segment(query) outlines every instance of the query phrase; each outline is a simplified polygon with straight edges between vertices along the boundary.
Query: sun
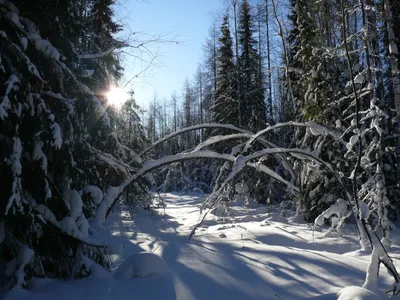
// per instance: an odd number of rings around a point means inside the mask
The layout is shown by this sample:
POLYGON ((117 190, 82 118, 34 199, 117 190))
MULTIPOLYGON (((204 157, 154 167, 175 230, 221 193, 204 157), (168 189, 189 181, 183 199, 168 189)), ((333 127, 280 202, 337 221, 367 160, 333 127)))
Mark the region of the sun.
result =
POLYGON ((121 107, 124 102, 126 102, 126 101, 128 97, 126 91, 123 90, 123 89, 113 86, 115 87, 111 87, 109 91, 107 92, 106 96, 109 104, 117 107, 121 107))

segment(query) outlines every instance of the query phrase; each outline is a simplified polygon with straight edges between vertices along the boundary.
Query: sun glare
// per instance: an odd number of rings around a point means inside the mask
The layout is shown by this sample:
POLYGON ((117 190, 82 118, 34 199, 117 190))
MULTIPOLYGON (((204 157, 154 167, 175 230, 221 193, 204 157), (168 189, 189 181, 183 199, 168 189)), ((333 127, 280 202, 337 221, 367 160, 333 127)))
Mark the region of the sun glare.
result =
POLYGON ((117 87, 112 87, 108 92, 106 95, 108 101, 110 105, 113 105, 119 107, 127 100, 127 96, 126 92, 122 89, 117 87))

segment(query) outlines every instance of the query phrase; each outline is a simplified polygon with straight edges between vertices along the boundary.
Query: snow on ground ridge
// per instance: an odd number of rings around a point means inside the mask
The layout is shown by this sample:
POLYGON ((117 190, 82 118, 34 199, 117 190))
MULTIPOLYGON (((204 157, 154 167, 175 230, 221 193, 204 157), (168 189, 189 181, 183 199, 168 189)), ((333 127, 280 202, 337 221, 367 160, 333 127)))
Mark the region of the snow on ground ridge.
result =
MULTIPOLYGON (((51 280, 39 280, 32 291, 19 292, 8 299, 83 299, 171 299, 283 299, 338 299, 338 292, 345 286, 362 286, 369 260, 369 254, 359 250, 359 245, 351 225, 346 225, 344 229, 344 237, 340 238, 333 233, 323 238, 323 232, 314 230, 309 224, 299 223, 296 218, 283 218, 276 212, 268 212, 266 207, 245 208, 238 206, 231 207, 231 216, 218 216, 210 214, 204 223, 198 228, 194 237, 188 241, 188 235, 199 220, 200 205, 205 198, 199 194, 161 194, 166 206, 155 212, 144 211, 136 214, 134 220, 127 207, 117 207, 105 224, 104 232, 97 232, 111 243, 120 243, 124 251, 113 256, 113 274, 96 272, 89 277, 78 281, 62 282, 51 280), (168 264, 166 274, 149 278, 137 278, 133 272, 122 278, 118 278, 118 266, 128 261, 128 257, 144 251, 158 255, 168 264)), ((383 290, 391 284, 388 275, 381 275, 379 288, 383 290)), ((400 251, 398 246, 394 245, 392 249, 396 263, 400 251)), ((342 292, 341 300, 347 294, 342 292)))

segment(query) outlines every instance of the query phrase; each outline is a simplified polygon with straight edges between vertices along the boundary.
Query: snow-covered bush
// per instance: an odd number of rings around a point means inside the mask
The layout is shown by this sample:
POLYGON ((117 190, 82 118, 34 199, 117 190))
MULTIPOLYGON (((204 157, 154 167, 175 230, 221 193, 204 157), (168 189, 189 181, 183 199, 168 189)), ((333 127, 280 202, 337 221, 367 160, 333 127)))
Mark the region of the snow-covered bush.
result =
POLYGON ((326 219, 330 219, 331 227, 327 233, 335 229, 339 234, 339 235, 343 235, 343 228, 346 220, 350 217, 352 213, 352 209, 348 201, 342 199, 338 199, 335 204, 332 205, 315 219, 314 224, 320 226, 324 225, 326 219))

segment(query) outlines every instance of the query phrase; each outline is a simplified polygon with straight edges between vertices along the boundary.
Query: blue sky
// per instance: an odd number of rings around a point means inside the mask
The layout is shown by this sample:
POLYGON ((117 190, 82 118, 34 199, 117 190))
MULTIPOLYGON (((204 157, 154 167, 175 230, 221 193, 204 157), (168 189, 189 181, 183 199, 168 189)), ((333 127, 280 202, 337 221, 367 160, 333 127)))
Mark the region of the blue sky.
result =
MULTIPOLYGON (((149 50, 158 56, 152 67, 133 80, 129 87, 134 89, 136 99, 143 108, 147 108, 148 104, 154 96, 155 91, 159 99, 169 98, 173 90, 180 92, 186 78, 191 79, 203 55, 202 46, 207 36, 211 25, 221 11, 222 5, 222 0, 125 0, 117 11, 117 19, 133 32, 138 32, 131 39, 145 40, 161 34, 168 40, 175 38, 183 43, 178 44, 165 42, 153 43, 149 46, 149 50)), ((144 51, 139 51, 135 49, 129 49, 129 53, 140 58, 125 55, 123 64, 125 69, 125 78, 121 81, 121 85, 145 68, 147 64, 140 61, 140 59, 148 60, 152 58, 144 51)), ((122 36, 128 36, 130 30, 126 30, 122 36)))

